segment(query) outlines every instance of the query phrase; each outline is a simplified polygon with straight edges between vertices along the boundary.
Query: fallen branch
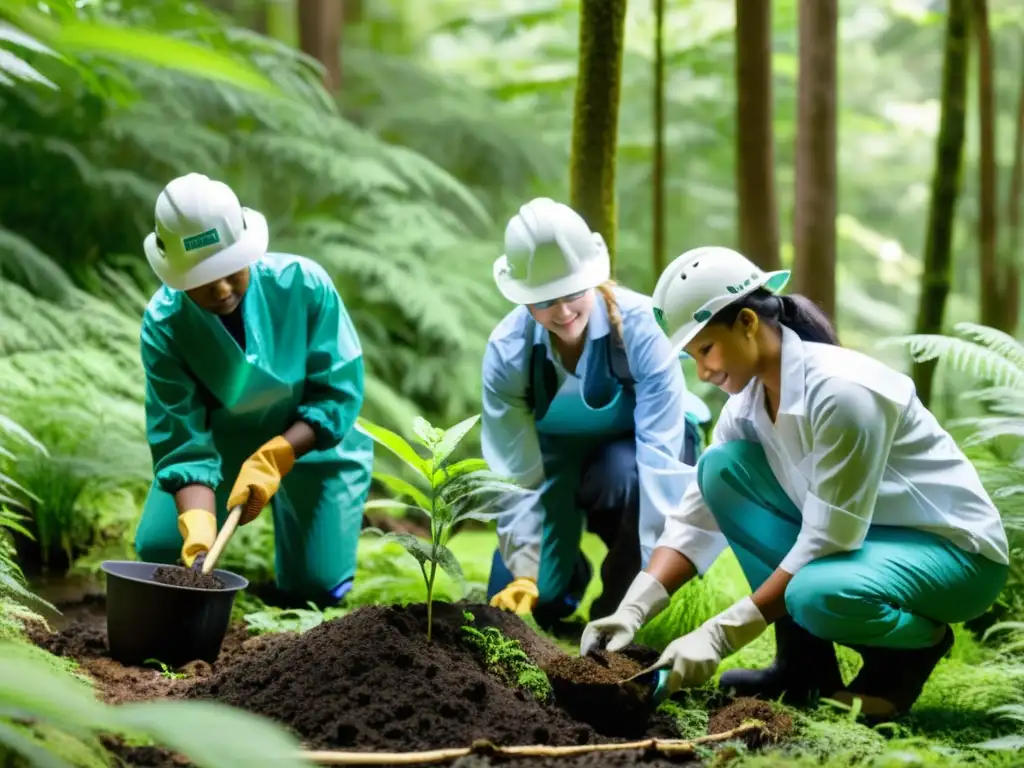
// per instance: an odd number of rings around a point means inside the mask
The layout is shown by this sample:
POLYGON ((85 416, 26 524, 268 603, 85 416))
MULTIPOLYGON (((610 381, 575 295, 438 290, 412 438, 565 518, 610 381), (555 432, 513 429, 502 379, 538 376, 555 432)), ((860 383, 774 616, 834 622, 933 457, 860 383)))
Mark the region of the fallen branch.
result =
POLYGON ((749 733, 763 730, 766 726, 758 721, 750 721, 738 727, 727 731, 686 740, 653 738, 629 742, 566 746, 552 746, 532 745, 499 747, 482 740, 469 747, 398 753, 329 751, 302 751, 299 758, 324 765, 408 765, 446 762, 475 753, 504 756, 535 757, 567 757, 598 752, 641 750, 652 750, 667 755, 693 753, 698 745, 730 740, 749 733))

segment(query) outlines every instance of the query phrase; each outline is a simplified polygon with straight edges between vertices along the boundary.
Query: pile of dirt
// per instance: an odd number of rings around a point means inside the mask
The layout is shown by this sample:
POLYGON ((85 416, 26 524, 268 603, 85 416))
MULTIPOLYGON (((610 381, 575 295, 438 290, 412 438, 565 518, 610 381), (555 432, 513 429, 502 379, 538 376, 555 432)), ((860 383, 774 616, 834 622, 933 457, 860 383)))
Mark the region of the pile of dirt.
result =
MULTIPOLYGON (((435 604, 432 643, 426 641, 425 607, 366 606, 343 618, 323 624, 303 634, 296 642, 282 643, 253 654, 191 687, 185 696, 194 699, 212 699, 252 711, 289 726, 309 746, 320 749, 415 751, 469 744, 481 738, 496 744, 586 744, 602 739, 599 734, 551 704, 539 702, 527 692, 507 687, 486 671, 463 641, 464 605, 435 604)), ((525 636, 530 630, 517 616, 484 606, 473 605, 474 624, 521 625, 523 630, 505 633, 525 636)), ((535 635, 526 652, 542 641, 535 635)))
POLYGON ((225 583, 213 573, 205 574, 201 570, 176 566, 160 566, 153 572, 152 580, 158 583, 168 585, 215 591, 225 589, 225 583))

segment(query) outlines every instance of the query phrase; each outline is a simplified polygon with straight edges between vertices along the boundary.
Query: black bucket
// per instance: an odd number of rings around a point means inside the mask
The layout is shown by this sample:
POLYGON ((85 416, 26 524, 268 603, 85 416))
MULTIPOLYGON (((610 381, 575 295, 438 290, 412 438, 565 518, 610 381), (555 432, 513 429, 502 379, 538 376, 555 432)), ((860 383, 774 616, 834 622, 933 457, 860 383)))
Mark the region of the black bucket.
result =
POLYGON ((209 590, 167 585, 152 581, 153 574, 160 564, 131 561, 104 561, 101 568, 107 575, 107 631, 111 657, 123 664, 141 666, 149 659, 155 659, 173 668, 194 660, 201 660, 212 663, 216 660, 228 627, 236 593, 249 585, 246 579, 230 572, 216 569, 212 572, 225 584, 225 589, 209 590))

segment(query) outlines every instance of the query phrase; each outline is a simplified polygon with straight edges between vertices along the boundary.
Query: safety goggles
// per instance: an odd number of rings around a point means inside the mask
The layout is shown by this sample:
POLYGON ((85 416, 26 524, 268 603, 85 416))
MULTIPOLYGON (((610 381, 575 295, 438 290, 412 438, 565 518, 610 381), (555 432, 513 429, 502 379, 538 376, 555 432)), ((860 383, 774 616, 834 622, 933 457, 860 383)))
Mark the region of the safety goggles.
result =
POLYGON ((529 305, 536 309, 543 310, 548 309, 560 303, 568 303, 582 298, 589 291, 585 290, 581 291, 546 301, 534 303, 529 305))

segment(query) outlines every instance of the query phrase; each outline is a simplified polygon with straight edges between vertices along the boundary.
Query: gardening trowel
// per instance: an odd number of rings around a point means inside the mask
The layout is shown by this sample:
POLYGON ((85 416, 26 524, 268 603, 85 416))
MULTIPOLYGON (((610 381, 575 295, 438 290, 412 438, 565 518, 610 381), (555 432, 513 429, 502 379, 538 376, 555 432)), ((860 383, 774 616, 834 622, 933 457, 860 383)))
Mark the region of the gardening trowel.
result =
POLYGON ((193 562, 191 570, 200 570, 205 574, 209 574, 214 568, 222 552, 236 529, 244 506, 238 505, 232 509, 224 525, 220 530, 214 543, 209 551, 199 553, 193 562))

